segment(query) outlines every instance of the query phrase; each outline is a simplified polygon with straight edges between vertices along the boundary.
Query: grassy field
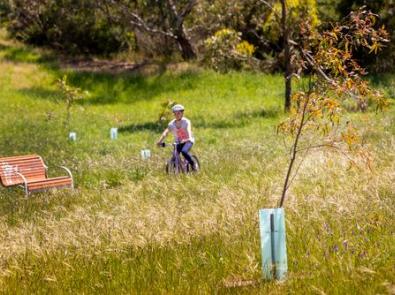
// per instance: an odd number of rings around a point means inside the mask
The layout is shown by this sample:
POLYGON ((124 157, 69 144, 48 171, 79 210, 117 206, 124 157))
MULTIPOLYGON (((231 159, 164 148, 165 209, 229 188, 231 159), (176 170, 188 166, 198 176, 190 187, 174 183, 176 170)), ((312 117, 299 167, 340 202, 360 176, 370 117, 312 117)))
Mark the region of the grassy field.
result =
MULTIPOLYGON (((286 202, 289 275, 286 281, 279 283, 261 281, 258 223, 258 209, 276 206, 280 194, 287 160, 281 137, 276 135, 276 125, 282 118, 282 76, 250 73, 219 74, 189 65, 172 65, 168 71, 154 68, 147 73, 100 74, 60 68, 55 61, 41 52, 9 41, 2 37, 0 44, 0 156, 39 153, 50 165, 62 164, 70 167, 75 177, 77 190, 35 194, 27 200, 20 189, 0 189, 0 293, 9 294, 118 293, 133 294, 285 294, 395 294, 395 185, 395 111, 393 107, 385 113, 352 113, 348 115, 360 125, 367 145, 374 158, 372 170, 350 167, 342 157, 315 152, 307 158, 286 202), (201 160, 203 169, 198 175, 173 177, 165 175, 164 166, 170 150, 155 149, 154 144, 162 131, 156 123, 163 101, 174 100, 187 106, 186 116, 191 119, 197 141, 194 150, 201 160), (72 108, 71 130, 77 132, 78 141, 68 142, 68 130, 65 126, 66 109, 55 81, 65 73, 69 75, 70 83, 88 91, 87 97, 72 108), (141 161, 139 151, 144 148, 152 149, 153 155, 149 161, 141 161), (119 140, 111 141, 108 134, 111 127, 120 127, 119 140)), ((374 78, 373 83, 394 99, 395 77, 388 75, 374 78)), ((62 173, 53 168, 53 176, 62 173)))

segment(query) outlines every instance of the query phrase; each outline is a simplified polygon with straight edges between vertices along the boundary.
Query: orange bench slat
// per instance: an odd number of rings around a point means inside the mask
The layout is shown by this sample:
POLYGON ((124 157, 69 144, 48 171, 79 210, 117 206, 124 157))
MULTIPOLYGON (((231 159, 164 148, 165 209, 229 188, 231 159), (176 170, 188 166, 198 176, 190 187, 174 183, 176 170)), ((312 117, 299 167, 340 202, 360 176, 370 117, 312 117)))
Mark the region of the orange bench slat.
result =
POLYGON ((28 183, 28 189, 29 191, 33 190, 49 188, 60 187, 67 186, 71 186, 72 184, 72 179, 69 177, 58 177, 54 178, 51 178, 34 182, 28 183))
POLYGON ((32 159, 41 159, 41 157, 37 155, 27 155, 25 156, 16 156, 6 157, 2 157, 1 156, 0 161, 22 161, 32 159))

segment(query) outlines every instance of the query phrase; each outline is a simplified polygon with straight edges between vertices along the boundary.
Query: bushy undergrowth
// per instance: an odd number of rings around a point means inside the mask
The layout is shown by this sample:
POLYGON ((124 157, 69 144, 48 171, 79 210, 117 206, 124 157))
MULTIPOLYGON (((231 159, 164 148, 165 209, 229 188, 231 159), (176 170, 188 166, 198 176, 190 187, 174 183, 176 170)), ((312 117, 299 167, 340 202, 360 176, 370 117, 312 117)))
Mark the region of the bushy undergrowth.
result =
MULTIPOLYGON (((45 293, 69 293, 182 294, 209 293, 282 294, 286 293, 311 294, 383 294, 394 292, 394 233, 395 129, 393 108, 384 114, 364 113, 349 114, 361 125, 365 140, 374 158, 372 169, 350 167, 346 159, 316 152, 307 158, 286 204, 289 265, 289 277, 283 284, 261 281, 257 209, 276 205, 280 193, 286 161, 286 151, 275 131, 276 124, 281 117, 283 86, 281 77, 248 73, 231 73, 223 75, 197 69, 148 77, 122 74, 115 76, 68 71, 71 84, 89 92, 89 97, 73 107, 70 125, 77 133, 77 142, 69 142, 64 124, 66 106, 60 102, 55 80, 65 73, 41 63, 13 59, 5 55, 16 44, 9 44, 0 53, 0 106, 2 113, 0 120, 0 148, 2 156, 38 152, 49 164, 63 164, 71 168, 76 178, 77 190, 35 194, 27 200, 19 189, 0 189, 0 292, 8 294, 45 293), (194 150, 202 162, 203 172, 193 176, 170 177, 164 174, 164 163, 170 151, 155 149, 154 144, 160 132, 156 124, 162 101, 173 99, 187 106, 186 116, 192 120, 197 142, 194 150), (149 161, 141 161, 139 151, 143 148, 152 148, 153 156, 149 161), (119 140, 111 141, 108 134, 111 127, 120 127, 119 140)), ((62 171, 53 170, 53 176, 62 171)))

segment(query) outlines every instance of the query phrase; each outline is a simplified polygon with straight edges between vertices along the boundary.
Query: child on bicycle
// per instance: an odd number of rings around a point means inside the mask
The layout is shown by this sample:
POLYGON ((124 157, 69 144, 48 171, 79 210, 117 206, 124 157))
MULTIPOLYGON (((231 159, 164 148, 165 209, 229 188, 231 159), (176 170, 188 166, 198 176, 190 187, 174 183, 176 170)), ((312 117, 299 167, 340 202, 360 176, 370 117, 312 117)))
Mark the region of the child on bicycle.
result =
POLYGON ((191 154, 189 153, 194 143, 194 138, 192 134, 191 128, 191 124, 190 120, 183 116, 184 114, 184 108, 181 104, 177 104, 172 107, 172 111, 175 117, 168 125, 168 126, 164 131, 158 141, 156 145, 160 146, 165 138, 169 132, 173 133, 175 140, 177 144, 177 152, 182 154, 184 157, 191 165, 193 170, 196 170, 196 165, 193 160, 191 154))

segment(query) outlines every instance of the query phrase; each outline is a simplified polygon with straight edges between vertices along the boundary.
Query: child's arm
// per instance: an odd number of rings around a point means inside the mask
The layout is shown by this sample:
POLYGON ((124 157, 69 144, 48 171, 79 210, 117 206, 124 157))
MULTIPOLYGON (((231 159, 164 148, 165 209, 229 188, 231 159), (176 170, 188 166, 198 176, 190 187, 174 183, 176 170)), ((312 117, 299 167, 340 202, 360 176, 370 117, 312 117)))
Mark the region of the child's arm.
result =
POLYGON ((157 142, 157 145, 160 145, 169 132, 169 128, 166 128, 162 134, 157 142))

